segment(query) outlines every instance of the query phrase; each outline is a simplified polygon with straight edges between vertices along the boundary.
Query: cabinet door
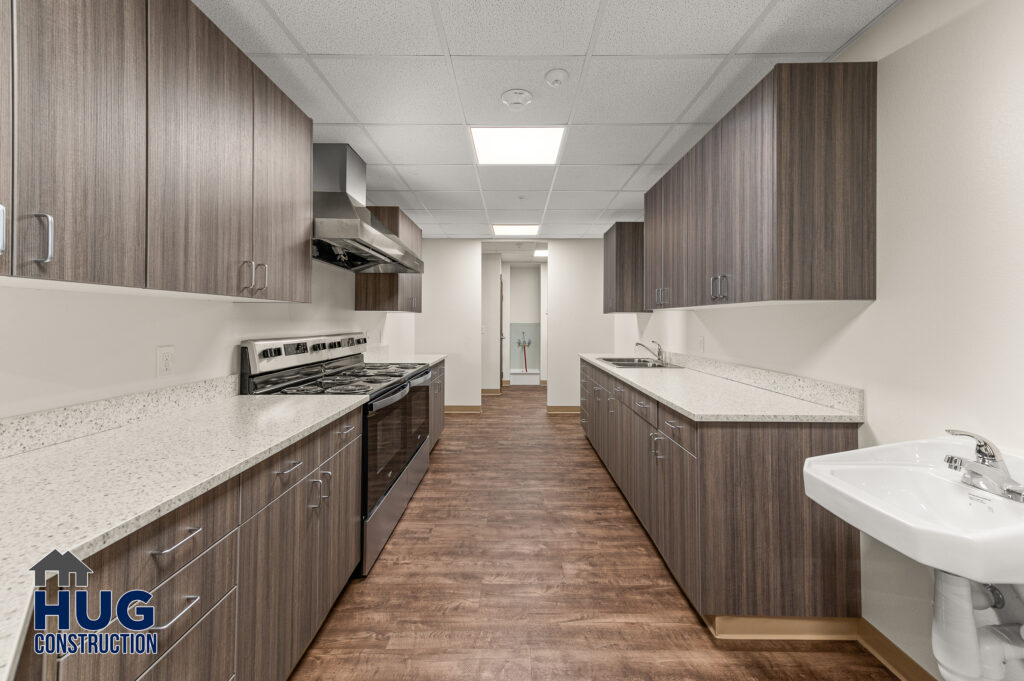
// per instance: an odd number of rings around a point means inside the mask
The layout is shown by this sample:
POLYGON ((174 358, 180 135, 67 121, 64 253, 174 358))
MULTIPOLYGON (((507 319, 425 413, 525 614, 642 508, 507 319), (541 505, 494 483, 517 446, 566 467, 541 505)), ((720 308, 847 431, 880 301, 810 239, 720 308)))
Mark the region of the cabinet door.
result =
POLYGON ((253 243, 253 66, 246 56, 188 0, 150 0, 149 9, 149 137, 147 278, 149 288, 238 296, 251 294, 253 243))
POLYGON ((438 420, 439 424, 438 433, 438 439, 443 432, 445 425, 445 374, 442 367, 442 373, 440 377, 438 389, 438 420))
MULTIPOLYGON (((311 620, 309 625, 311 635, 317 631, 350 578, 359 560, 359 543, 361 535, 360 492, 361 439, 357 438, 338 453, 329 452, 330 446, 323 453, 327 459, 313 477, 322 481, 320 506, 317 510, 319 527, 314 566, 317 573, 317 589, 313 605, 310 609, 311 620)), ((325 446, 332 442, 332 438, 324 438, 323 442, 325 446)))
POLYGON ((422 311, 422 274, 407 273, 394 275, 399 279, 399 299, 396 308, 401 311, 418 312, 422 311))
POLYGON ((681 223, 681 238, 676 241, 670 256, 679 266, 672 276, 673 303, 678 306, 695 306, 710 303, 710 281, 708 273, 708 247, 713 222, 707 212, 714 207, 706 205, 707 195, 712 183, 706 172, 706 144, 700 142, 680 161, 680 181, 682 194, 681 223))
POLYGON ((321 494, 316 475, 312 474, 242 525, 240 531, 240 554, 243 558, 239 570, 238 678, 254 681, 279 681, 287 677, 305 649, 313 633, 311 612, 316 601, 317 581, 314 567, 317 548, 320 542, 318 509, 314 508, 321 494))
POLYGON ((685 284, 689 259, 686 225, 684 221, 684 160, 679 160, 664 177, 662 220, 662 232, 663 240, 661 246, 663 260, 661 307, 679 307, 685 304, 685 284))
POLYGON ((774 136, 770 133, 773 104, 773 91, 770 75, 728 113, 718 125, 720 131, 719 208, 721 212, 718 227, 714 232, 716 275, 728 276, 721 284, 721 303, 736 303, 763 300, 767 293, 767 263, 775 254, 769 253, 771 229, 774 223, 774 151, 774 136))
POLYGON ((660 290, 663 285, 663 253, 662 198, 664 182, 664 178, 645 192, 644 203, 644 309, 651 310, 661 307, 658 303, 660 290))
POLYGON ((310 302, 312 261, 311 254, 312 222, 311 183, 312 122, 260 69, 254 68, 254 88, 253 134, 254 138, 253 257, 258 269, 255 297, 298 302, 310 302))
POLYGON ((662 546, 660 546, 665 561, 676 580, 695 607, 699 608, 700 582, 699 468, 697 458, 684 448, 666 437, 657 443, 662 475, 659 501, 663 514, 662 546))
MULTIPOLYGON (((17 105, 17 218, 14 224, 18 244, 13 272, 25 277, 141 287, 146 284, 146 179, 147 5, 145 0, 111 0, 104 2, 81 2, 77 0, 35 0, 16 3, 15 23, 18 36, 17 74, 20 87, 17 105)), ((7 174, 0 171, 0 187, 7 174)))
POLYGON ((652 499, 654 492, 653 476, 654 472, 652 449, 653 445, 652 438, 654 430, 644 419, 631 412, 630 418, 632 435, 631 490, 630 499, 633 509, 644 528, 650 530, 651 525, 652 499))
MULTIPOLYGON (((10 47, 0 50, 0 275, 11 275, 11 244, 12 204, 13 142, 13 78, 12 51, 10 47)), ((13 39, 10 1, 0 2, 0 35, 3 39, 0 44, 13 45, 13 39)))

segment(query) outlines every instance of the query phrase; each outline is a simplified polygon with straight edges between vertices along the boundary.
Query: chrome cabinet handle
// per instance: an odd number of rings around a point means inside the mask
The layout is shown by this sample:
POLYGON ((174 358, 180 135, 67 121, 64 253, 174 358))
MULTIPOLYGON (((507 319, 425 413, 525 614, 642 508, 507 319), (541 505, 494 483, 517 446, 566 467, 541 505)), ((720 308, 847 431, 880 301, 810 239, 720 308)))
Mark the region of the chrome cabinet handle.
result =
POLYGON ((165 555, 172 552, 201 533, 203 529, 202 527, 187 527, 188 532, 187 536, 177 543, 167 549, 161 550, 154 550, 149 553, 154 556, 165 555))
POLYGON ((7 231, 6 226, 6 207, 2 204, 0 204, 0 256, 2 256, 6 250, 6 235, 7 231))
POLYGON ((652 452, 655 456, 656 460, 661 460, 665 458, 663 455, 658 454, 656 442, 666 439, 659 435, 655 434, 652 440, 652 452))
POLYGON ((729 279, 728 275, 719 275, 719 297, 726 300, 729 296, 729 290, 728 286, 724 286, 724 294, 723 291, 723 284, 728 284, 729 279))
POLYGON ((338 432, 337 434, 340 435, 346 435, 356 429, 356 426, 352 425, 347 425, 343 430, 338 432))
POLYGON ((321 507, 323 499, 325 498, 322 493, 323 491, 323 481, 320 479, 311 479, 310 482, 318 485, 317 493, 319 498, 316 504, 310 504, 309 508, 313 509, 317 509, 321 507))
POLYGON ((294 471, 303 465, 303 461, 299 460, 294 461, 289 461, 290 466, 288 469, 281 471, 275 471, 275 475, 286 475, 294 471))
POLYGON ((44 213, 36 213, 33 217, 45 218, 46 222, 47 236, 47 249, 45 258, 37 258, 31 261, 42 264, 49 263, 53 260, 54 254, 55 228, 55 223, 52 215, 44 213))
POLYGON ((717 300, 718 298, 715 291, 715 286, 718 280, 718 276, 710 277, 710 300, 717 300))
POLYGON ((624 392, 624 390, 623 388, 619 386, 615 386, 614 389, 615 392, 619 392, 620 393, 624 392))
POLYGON ((251 269, 250 276, 250 282, 248 286, 244 286, 242 290, 251 290, 255 289, 255 275, 256 263, 251 260, 246 260, 241 264, 246 265, 250 265, 251 269))
POLYGON ((320 496, 322 500, 327 500, 332 496, 333 490, 333 473, 328 470, 321 471, 321 476, 328 476, 329 480, 329 484, 327 486, 328 494, 320 496))
POLYGON ((263 286, 254 289, 254 292, 258 293, 267 289, 269 285, 269 266, 265 263, 257 263, 253 269, 253 284, 255 284, 255 272, 262 267, 264 271, 264 279, 263 286))
POLYGON ((670 298, 668 294, 670 290, 669 288, 662 288, 662 298, 661 303, 664 305, 670 305, 670 298))
POLYGON ((650 406, 646 404, 639 401, 638 401, 634 403, 637 407, 645 410, 650 406))
POLYGON ((664 423, 674 430, 681 428, 680 424, 675 423, 673 419, 665 419, 664 423))
POLYGON ((200 596, 196 595, 185 596, 185 600, 188 601, 188 605, 166 624, 152 627, 151 630, 156 631, 161 631, 166 630, 172 626, 201 600, 200 596))

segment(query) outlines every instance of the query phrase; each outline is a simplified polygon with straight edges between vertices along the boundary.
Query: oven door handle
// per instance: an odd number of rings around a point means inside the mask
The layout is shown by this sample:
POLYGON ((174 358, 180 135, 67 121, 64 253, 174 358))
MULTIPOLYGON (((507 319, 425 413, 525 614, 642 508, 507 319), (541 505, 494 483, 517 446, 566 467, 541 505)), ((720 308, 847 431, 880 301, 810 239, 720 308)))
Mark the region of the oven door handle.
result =
POLYGON ((406 383, 404 387, 399 392, 377 401, 370 403, 368 406, 369 411, 372 412, 382 409, 399 401, 408 395, 410 391, 410 384, 406 383))
POLYGON ((416 387, 420 386, 427 385, 431 382, 432 376, 432 372, 428 371, 427 373, 411 381, 410 384, 411 386, 416 387))

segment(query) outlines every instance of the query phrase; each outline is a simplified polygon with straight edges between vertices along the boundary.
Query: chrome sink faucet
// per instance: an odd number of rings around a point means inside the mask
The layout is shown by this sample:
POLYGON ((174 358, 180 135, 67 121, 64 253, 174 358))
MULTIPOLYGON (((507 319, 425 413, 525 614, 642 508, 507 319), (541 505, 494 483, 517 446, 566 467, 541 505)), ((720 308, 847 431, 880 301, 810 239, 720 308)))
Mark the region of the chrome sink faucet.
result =
POLYGON ((944 460, 947 466, 954 471, 965 470, 961 481, 973 487, 1019 502, 1024 502, 1024 487, 1011 476, 1002 454, 996 446, 984 437, 965 431, 950 429, 946 431, 949 435, 971 437, 975 442, 975 461, 965 460, 961 457, 947 455, 944 460))
POLYGON ((636 342, 634 347, 638 346, 646 350, 657 358, 658 361, 664 363, 664 354, 663 349, 661 344, 656 341, 652 339, 650 342, 657 346, 658 350, 656 352, 646 345, 640 342, 636 342))

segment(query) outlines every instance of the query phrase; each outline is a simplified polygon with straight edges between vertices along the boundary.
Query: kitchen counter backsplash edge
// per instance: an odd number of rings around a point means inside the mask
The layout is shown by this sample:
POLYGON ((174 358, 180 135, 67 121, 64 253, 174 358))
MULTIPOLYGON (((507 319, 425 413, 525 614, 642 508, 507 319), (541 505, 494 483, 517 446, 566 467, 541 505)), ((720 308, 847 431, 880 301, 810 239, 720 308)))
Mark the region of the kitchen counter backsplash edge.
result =
POLYGON ((50 409, 0 419, 0 459, 24 453, 125 426, 140 421, 161 416, 169 411, 191 408, 234 397, 239 394, 239 376, 235 374, 216 378, 178 384, 50 409))

